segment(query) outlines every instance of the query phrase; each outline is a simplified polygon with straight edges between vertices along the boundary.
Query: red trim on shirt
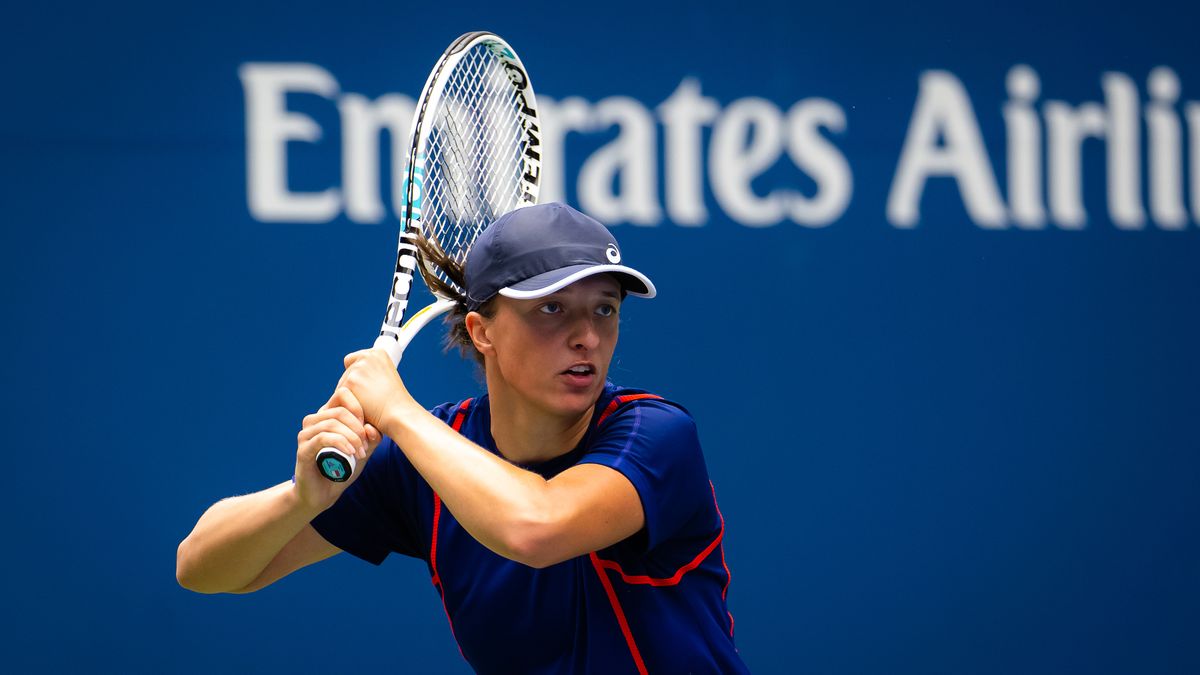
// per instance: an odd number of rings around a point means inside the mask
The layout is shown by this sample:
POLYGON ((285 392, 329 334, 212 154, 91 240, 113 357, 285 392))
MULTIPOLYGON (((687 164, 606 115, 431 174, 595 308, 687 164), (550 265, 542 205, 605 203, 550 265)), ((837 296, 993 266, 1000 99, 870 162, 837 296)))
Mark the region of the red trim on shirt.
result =
POLYGON ((432 527, 430 557, 430 562, 432 570, 432 581, 435 586, 440 586, 440 579, 437 569, 437 543, 441 510, 441 503, 440 496, 435 493, 433 495, 434 501, 432 527))
MULTIPOLYGON (((719 532, 712 542, 701 551, 693 560, 682 566, 670 577, 661 577, 657 578, 641 575, 630 575, 624 572, 619 563, 609 560, 597 558, 600 564, 605 568, 617 572, 625 583, 656 586, 656 587, 677 585, 685 574, 699 566, 723 541, 724 529, 724 521, 717 506, 717 511, 721 524, 719 532)), ((724 561, 723 546, 721 546, 722 564, 728 576, 721 596, 725 599, 731 578, 728 568, 724 561)), ((714 506, 716 506, 715 488, 710 481, 710 488, 713 492, 714 506)))
MULTIPOLYGON (((440 587, 441 582, 437 569, 437 543, 442 501, 435 491, 434 498, 433 521, 431 539, 430 560, 433 576, 432 580, 435 585, 440 587)), ((456 433, 460 431, 472 399, 467 399, 461 403, 451 426, 456 433)))
MULTIPOLYGON (((680 583, 684 575, 697 567, 716 549, 720 550, 721 562, 726 574, 726 580, 722 592, 722 599, 726 600, 731 580, 731 573, 725 560, 723 542, 725 523, 716 500, 715 487, 710 480, 710 488, 713 492, 714 503, 720 522, 720 529, 715 539, 692 560, 678 569, 672 576, 656 578, 644 575, 628 575, 616 561, 599 558, 595 552, 591 554, 592 560, 598 571, 602 568, 617 572, 625 583, 633 585, 648 585, 654 587, 674 586, 680 583)), ((729 633, 733 636, 734 617, 727 611, 730 623, 729 633)), ((607 588, 607 579, 602 576, 607 588)))
POLYGON ((451 426, 455 432, 460 432, 462 424, 465 419, 466 412, 474 399, 468 398, 461 403, 451 426))
POLYGON ((678 569, 671 577, 657 578, 641 575, 630 575, 624 572, 618 562, 597 558, 600 565, 605 568, 617 572, 626 583, 631 584, 648 585, 657 587, 678 585, 685 574, 699 566, 703 561, 720 543, 723 537, 723 527, 722 530, 712 542, 691 561, 678 569))
POLYGON ((621 405, 630 401, 645 399, 653 399, 662 400, 662 396, 642 393, 644 394, 632 394, 614 397, 602 413, 596 424, 597 427, 603 423, 607 417, 617 409, 621 405))
MULTIPOLYGON (((722 599, 726 600, 729 587, 731 583, 731 573, 726 561, 722 542, 720 549, 721 561, 726 573, 727 579, 722 592, 722 599)), ((715 487, 710 480, 710 488, 712 489, 715 507, 721 523, 721 531, 724 532, 724 520, 718 505, 715 493, 715 487)), ((734 619, 731 612, 727 610, 727 614, 730 621, 730 636, 733 637, 734 629, 734 619)))
POLYGON ((628 624, 626 617, 612 585, 602 568, 602 561, 594 551, 589 556, 608 598, 632 657, 640 675, 647 675, 648 672, 628 624))
POLYGON ((440 576, 437 570, 437 539, 442 504, 439 496, 434 492, 434 505, 430 560, 432 572, 432 582, 439 593, 452 635, 461 654, 465 660, 461 645, 458 642, 451 617, 446 604, 444 590, 442 586, 440 576))
MULTIPOLYGON (((440 518, 442 507, 442 502, 439 495, 434 491, 433 519, 431 536, 430 563, 432 574, 431 582, 438 590, 451 631, 461 655, 465 658, 454 631, 453 622, 446 604, 444 590, 437 567, 437 549, 440 518)), ((460 431, 472 399, 467 399, 461 403, 451 426, 456 432, 460 431)))

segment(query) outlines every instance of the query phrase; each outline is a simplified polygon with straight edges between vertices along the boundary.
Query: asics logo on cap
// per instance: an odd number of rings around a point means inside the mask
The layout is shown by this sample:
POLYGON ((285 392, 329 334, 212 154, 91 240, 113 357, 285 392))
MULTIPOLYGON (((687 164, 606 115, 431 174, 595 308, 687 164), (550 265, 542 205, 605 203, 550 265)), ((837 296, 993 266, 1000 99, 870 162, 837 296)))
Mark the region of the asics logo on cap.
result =
POLYGON ((621 259, 619 251, 614 243, 609 243, 606 249, 606 256, 609 261, 614 264, 619 263, 621 259))

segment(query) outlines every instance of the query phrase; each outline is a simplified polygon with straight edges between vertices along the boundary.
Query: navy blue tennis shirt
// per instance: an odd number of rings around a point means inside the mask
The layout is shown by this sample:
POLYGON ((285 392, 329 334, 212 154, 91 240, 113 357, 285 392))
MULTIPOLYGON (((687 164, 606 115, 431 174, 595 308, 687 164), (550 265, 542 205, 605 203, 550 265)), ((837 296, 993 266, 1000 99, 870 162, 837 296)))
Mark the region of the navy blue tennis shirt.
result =
MULTIPOLYGON (((623 473, 637 489, 647 521, 642 531, 610 547, 538 570, 507 559, 484 547, 466 532, 392 440, 384 439, 358 477, 333 506, 314 519, 313 526, 329 543, 377 565, 393 552, 425 560, 463 656, 478 673, 568 673, 604 675, 627 673, 748 673, 734 646, 732 617, 725 601, 731 577, 723 551, 724 523, 707 473, 694 421, 682 406, 641 391, 619 388, 607 382, 585 436, 573 451, 544 463, 521 466, 548 479, 575 464, 598 463, 623 473)), ((474 442, 499 456, 490 432, 488 396, 435 407, 431 412, 474 442)))

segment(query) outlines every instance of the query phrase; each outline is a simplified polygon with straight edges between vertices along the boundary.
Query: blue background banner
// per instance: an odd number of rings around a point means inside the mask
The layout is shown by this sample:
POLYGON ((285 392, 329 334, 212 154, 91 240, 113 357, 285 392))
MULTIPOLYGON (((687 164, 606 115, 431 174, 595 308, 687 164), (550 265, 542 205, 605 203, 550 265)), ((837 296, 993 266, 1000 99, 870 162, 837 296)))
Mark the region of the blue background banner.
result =
MULTIPOLYGON (((654 278, 660 298, 626 304, 612 379, 681 401, 695 414, 725 519, 738 647, 758 673, 1192 673, 1200 671, 1200 430, 1200 267, 1200 69, 1194 3, 740 3, 730 6, 613 1, 602 6, 274 2, 44 4, 19 8, 0 31, 7 95, 0 112, 5 362, 2 401, 10 447, 3 645, 11 672, 347 672, 466 673, 422 562, 392 558, 379 569, 342 555, 249 596, 201 596, 177 587, 174 549, 211 502, 288 480, 301 418, 327 399, 345 353, 369 345, 381 319, 396 238, 394 185, 413 101, 442 48, 466 30, 492 29, 519 51, 546 111, 546 190, 609 223, 628 262, 654 278)), ((471 364, 440 352, 437 330, 416 339, 400 371, 416 398, 430 406, 480 391, 471 364)))

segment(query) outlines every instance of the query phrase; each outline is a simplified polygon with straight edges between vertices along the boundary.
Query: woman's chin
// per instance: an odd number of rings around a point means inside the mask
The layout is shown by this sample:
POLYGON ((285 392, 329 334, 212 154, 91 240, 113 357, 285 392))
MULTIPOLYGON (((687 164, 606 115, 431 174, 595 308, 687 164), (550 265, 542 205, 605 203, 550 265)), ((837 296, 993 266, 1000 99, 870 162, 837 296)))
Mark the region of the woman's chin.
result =
POLYGON ((548 407, 556 413, 566 416, 579 415, 586 413, 594 406, 603 388, 601 381, 597 380, 583 387, 573 386, 560 387, 553 397, 546 401, 548 407))

